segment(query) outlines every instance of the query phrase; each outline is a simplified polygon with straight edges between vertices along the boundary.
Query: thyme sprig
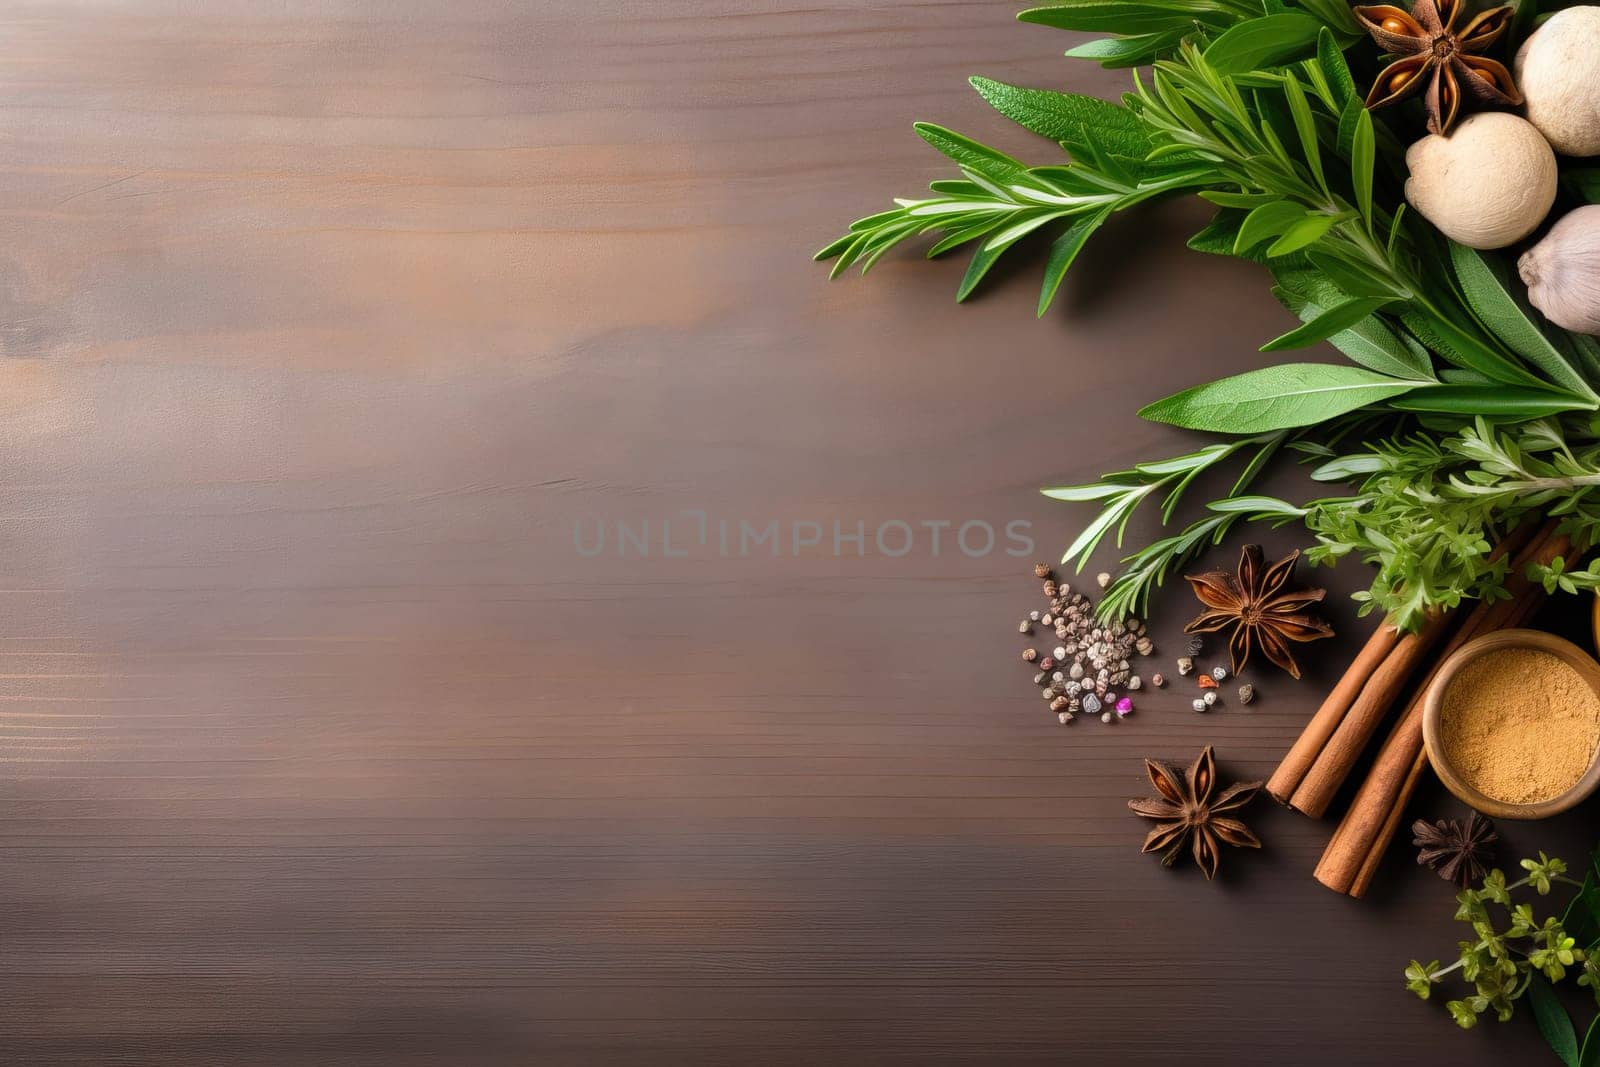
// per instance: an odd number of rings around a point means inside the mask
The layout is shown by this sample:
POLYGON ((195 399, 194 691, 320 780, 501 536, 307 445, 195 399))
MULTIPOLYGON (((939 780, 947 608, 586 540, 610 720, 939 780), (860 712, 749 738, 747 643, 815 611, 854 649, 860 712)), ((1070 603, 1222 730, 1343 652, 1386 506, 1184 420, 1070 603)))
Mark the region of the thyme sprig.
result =
POLYGON ((1509 883, 1501 869, 1491 870, 1478 888, 1459 891, 1455 919, 1471 928, 1470 938, 1458 942, 1460 953, 1453 964, 1412 960, 1404 971, 1407 989, 1425 1001, 1453 973, 1471 985, 1471 992, 1445 1004, 1453 1020, 1464 1030, 1474 1027, 1482 1015, 1492 1011, 1501 1023, 1513 1018, 1516 1002, 1527 995, 1543 1036, 1563 1062, 1578 1067, 1600 1052, 1600 1017, 1590 1026, 1581 1047, 1571 1020, 1552 987, 1575 971, 1578 985, 1589 989, 1600 1006, 1600 856, 1591 862, 1582 880, 1569 878, 1567 863, 1540 852, 1537 859, 1525 858, 1519 864, 1526 875, 1509 883), (1558 885, 1577 889, 1562 915, 1537 918, 1532 902, 1516 900, 1519 891, 1528 890, 1540 897, 1548 896, 1558 885))

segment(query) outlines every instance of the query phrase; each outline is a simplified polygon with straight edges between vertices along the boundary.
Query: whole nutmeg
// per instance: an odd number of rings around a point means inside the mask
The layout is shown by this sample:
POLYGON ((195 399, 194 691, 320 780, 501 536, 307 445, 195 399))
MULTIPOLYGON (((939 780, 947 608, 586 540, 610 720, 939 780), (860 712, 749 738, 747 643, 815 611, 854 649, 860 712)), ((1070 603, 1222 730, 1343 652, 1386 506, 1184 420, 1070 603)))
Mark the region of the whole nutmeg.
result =
POLYGON ((1525 42, 1515 58, 1515 79, 1525 99, 1527 119, 1542 132, 1556 152, 1572 156, 1600 156, 1600 7, 1580 6, 1556 12, 1525 42))
POLYGON ((1600 205, 1587 205, 1574 210, 1562 218, 1541 241, 1519 259, 1519 274, 1527 285, 1530 302, 1556 325, 1575 333, 1600 335, 1600 205))
POLYGON ((1557 165, 1554 153, 1541 132, 1525 119, 1503 112, 1482 112, 1463 121, 1449 137, 1429 135, 1408 148, 1406 159, 1410 174, 1405 193, 1410 204, 1453 241, 1477 249, 1502 248, 1522 240, 1538 228, 1553 204, 1557 193, 1557 165))

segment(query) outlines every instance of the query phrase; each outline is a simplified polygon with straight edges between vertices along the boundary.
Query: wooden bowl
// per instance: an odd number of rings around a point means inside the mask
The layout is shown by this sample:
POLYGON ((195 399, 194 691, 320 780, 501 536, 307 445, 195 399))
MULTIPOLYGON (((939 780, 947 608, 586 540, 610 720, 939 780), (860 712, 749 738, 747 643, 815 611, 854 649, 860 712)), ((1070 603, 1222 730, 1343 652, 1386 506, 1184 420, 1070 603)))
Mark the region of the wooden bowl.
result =
POLYGON ((1423 736, 1429 760, 1438 776, 1450 792, 1474 809, 1495 818, 1522 820, 1542 819, 1570 809, 1591 795, 1600 785, 1600 747, 1592 757, 1589 768, 1574 786, 1560 795, 1535 803, 1511 803, 1486 796, 1468 784, 1446 760, 1440 734, 1443 699, 1446 690, 1465 665, 1484 653, 1511 647, 1524 647, 1551 653, 1573 666, 1595 691, 1600 695, 1600 663, 1576 645, 1549 633, 1527 629, 1508 629, 1483 635, 1468 642, 1442 663, 1426 693, 1423 714, 1423 736))

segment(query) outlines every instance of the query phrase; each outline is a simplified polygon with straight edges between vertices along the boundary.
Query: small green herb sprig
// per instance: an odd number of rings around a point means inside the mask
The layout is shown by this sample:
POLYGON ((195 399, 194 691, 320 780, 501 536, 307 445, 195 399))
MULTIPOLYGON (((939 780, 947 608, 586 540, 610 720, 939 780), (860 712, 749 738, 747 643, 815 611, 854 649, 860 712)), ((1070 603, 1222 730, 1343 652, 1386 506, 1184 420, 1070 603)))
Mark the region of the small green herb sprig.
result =
MULTIPOLYGON (((1401 627, 1412 627, 1437 606, 1452 607, 1469 598, 1503 598, 1509 561, 1487 558, 1492 542, 1527 517, 1557 517, 1579 551, 1587 550, 1600 528, 1600 449, 1592 418, 1541 418, 1504 428, 1479 417, 1450 434, 1412 433, 1372 442, 1355 454, 1328 457, 1312 474, 1320 482, 1357 482, 1355 493, 1314 500, 1297 509, 1280 501, 1270 515, 1297 513, 1318 542, 1306 554, 1313 564, 1329 564, 1351 555, 1375 567, 1371 589, 1355 594, 1363 613, 1379 607, 1401 627)), ((1566 571, 1560 558, 1532 573, 1550 592, 1600 588, 1600 569, 1566 571)))
POLYGON ((1406 987, 1425 1001, 1453 972, 1472 985, 1472 993, 1445 1003, 1452 1018, 1463 1030, 1474 1027, 1482 1015, 1492 1011, 1501 1023, 1513 1018, 1515 1002, 1527 995, 1542 1035, 1568 1067, 1586 1067, 1600 1061, 1600 1016, 1590 1025, 1580 1046, 1577 1031, 1551 986, 1572 975, 1600 1001, 1600 852, 1592 858, 1582 881, 1569 877, 1566 863, 1541 852, 1537 859, 1522 859, 1523 877, 1509 884, 1502 870, 1492 870, 1479 888, 1460 891, 1455 919, 1470 926, 1472 937, 1459 943, 1460 955, 1454 964, 1410 962, 1405 971, 1406 987), (1537 917, 1532 903, 1515 899, 1520 890, 1547 897, 1558 884, 1578 890, 1561 916, 1537 917))

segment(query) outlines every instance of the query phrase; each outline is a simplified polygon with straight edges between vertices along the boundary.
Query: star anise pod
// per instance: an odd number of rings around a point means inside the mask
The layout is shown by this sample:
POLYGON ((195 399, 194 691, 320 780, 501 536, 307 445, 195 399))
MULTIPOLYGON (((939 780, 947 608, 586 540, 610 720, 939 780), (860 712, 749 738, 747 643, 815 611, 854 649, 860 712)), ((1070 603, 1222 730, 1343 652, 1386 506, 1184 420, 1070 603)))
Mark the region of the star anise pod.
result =
POLYGON ((1269 566, 1264 564, 1260 545, 1246 545, 1242 551, 1237 575, 1221 571, 1186 577, 1197 597, 1208 610, 1185 626, 1185 633, 1214 632, 1233 627, 1229 647, 1233 674, 1241 673, 1254 647, 1297 680, 1301 672, 1290 651, 1289 642, 1306 642, 1334 636, 1333 629, 1320 619, 1305 613, 1305 608, 1324 599, 1323 588, 1289 588, 1299 554, 1298 550, 1269 566))
POLYGON ((1474 810, 1466 821, 1440 820, 1433 823, 1420 819, 1413 823, 1414 845, 1419 848, 1417 863, 1430 867, 1443 878, 1465 888, 1484 877, 1498 837, 1490 820, 1474 810))
POLYGON ((1474 16, 1459 33, 1454 27, 1465 0, 1417 0, 1410 13, 1389 4, 1354 7, 1355 17, 1385 51, 1402 56, 1381 71, 1366 101, 1367 108, 1383 108, 1423 90, 1430 133, 1447 134, 1456 120, 1464 95, 1484 104, 1519 105, 1523 101, 1506 66, 1480 55, 1504 36, 1516 11, 1512 6, 1499 7, 1474 16))
POLYGON ((1144 842, 1142 853, 1161 851, 1163 865, 1172 866, 1187 845, 1208 880, 1213 879, 1219 866, 1221 844, 1260 849, 1260 841, 1238 818, 1228 817, 1249 803, 1264 785, 1259 781, 1235 784, 1218 792, 1213 748, 1208 745, 1187 772, 1181 772, 1172 766, 1146 759, 1147 774, 1160 796, 1127 802, 1132 811, 1157 823, 1144 842))

